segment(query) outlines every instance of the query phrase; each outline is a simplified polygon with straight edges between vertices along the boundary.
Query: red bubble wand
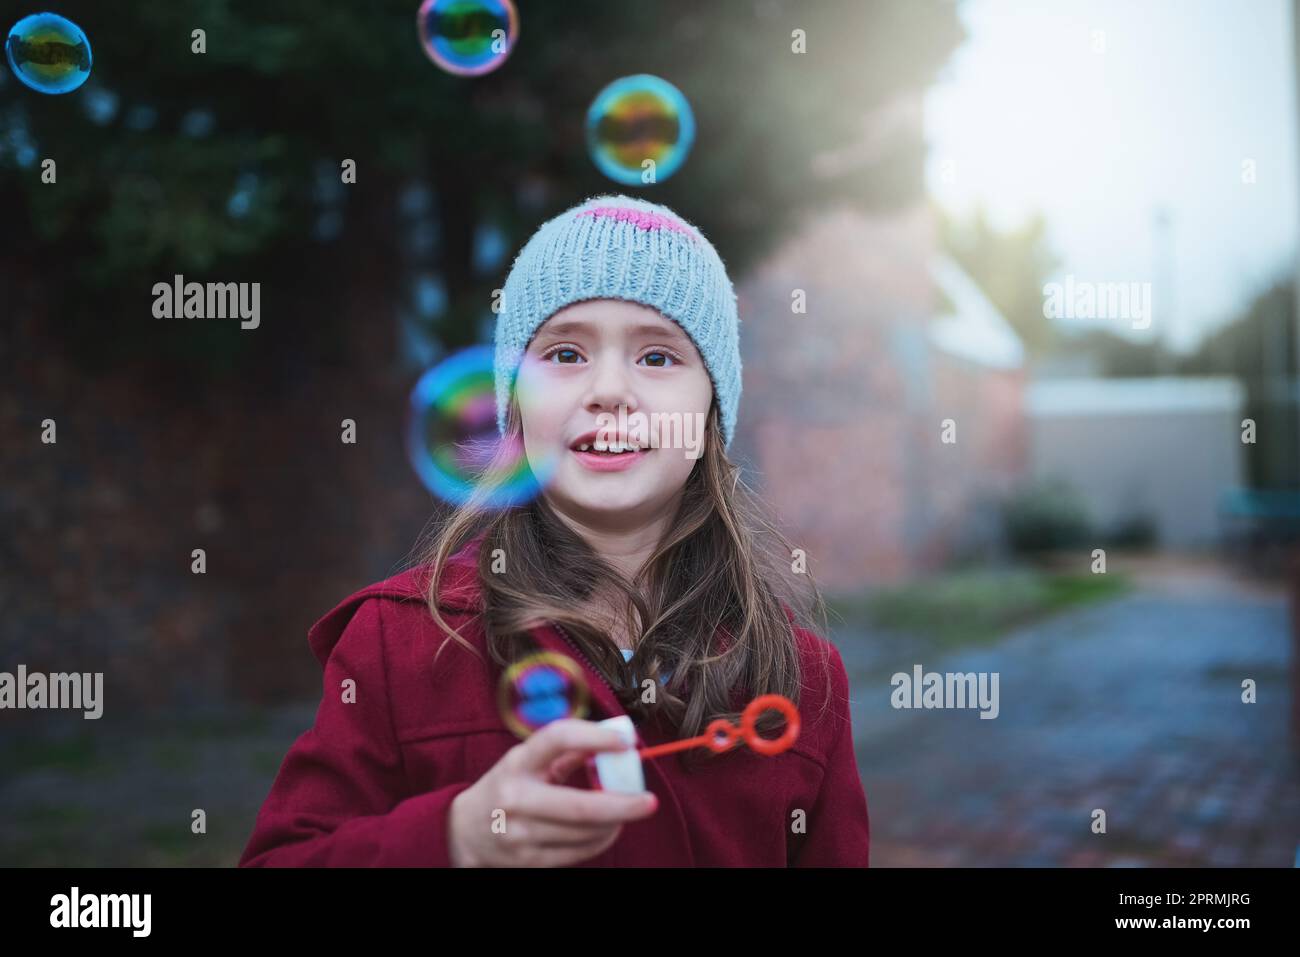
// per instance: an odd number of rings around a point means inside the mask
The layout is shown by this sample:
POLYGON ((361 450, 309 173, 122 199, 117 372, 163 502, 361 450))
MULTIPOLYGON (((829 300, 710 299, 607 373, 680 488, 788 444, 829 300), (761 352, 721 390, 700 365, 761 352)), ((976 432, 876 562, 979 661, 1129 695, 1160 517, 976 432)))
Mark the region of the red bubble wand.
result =
MULTIPOLYGON (((738 725, 734 725, 724 718, 713 720, 702 735, 663 744, 631 750, 598 753, 587 761, 589 776, 594 769, 593 784, 604 790, 636 793, 645 790, 641 761, 697 747, 706 747, 719 754, 743 742, 757 753, 767 756, 783 753, 792 746, 800 733, 800 716, 793 702, 781 695, 767 694, 755 698, 743 711, 738 725), (779 738, 766 739, 757 732, 758 718, 767 710, 776 710, 786 718, 786 728, 779 738)), ((599 723, 615 727, 630 746, 636 738, 630 717, 623 715, 599 723)))
POLYGON ((741 740, 757 753, 767 756, 779 754, 789 749, 798 737, 800 730, 800 718, 796 706, 786 697, 776 694, 767 694, 755 698, 742 712, 739 725, 734 725, 722 717, 710 723, 704 734, 695 737, 639 749, 638 753, 643 760, 696 747, 707 747, 716 753, 727 751, 741 740), (773 739, 762 738, 756 727, 758 719, 766 710, 776 710, 785 716, 786 728, 780 737, 773 739))

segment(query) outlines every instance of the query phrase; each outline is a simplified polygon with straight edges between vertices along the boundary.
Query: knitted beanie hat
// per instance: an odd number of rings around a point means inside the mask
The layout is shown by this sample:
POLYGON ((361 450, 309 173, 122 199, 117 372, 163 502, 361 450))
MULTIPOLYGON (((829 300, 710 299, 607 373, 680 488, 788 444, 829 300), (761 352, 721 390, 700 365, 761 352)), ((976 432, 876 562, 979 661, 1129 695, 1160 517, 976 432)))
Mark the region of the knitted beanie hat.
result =
POLYGON ((697 229, 665 206, 623 195, 600 195, 573 207, 543 224, 519 252, 506 279, 495 337, 495 389, 499 432, 504 435, 510 393, 525 352, 536 331, 555 312, 568 305, 588 299, 617 298, 650 306, 681 326, 697 347, 711 378, 722 425, 724 447, 731 443, 741 390, 741 366, 736 295, 719 254, 697 229))

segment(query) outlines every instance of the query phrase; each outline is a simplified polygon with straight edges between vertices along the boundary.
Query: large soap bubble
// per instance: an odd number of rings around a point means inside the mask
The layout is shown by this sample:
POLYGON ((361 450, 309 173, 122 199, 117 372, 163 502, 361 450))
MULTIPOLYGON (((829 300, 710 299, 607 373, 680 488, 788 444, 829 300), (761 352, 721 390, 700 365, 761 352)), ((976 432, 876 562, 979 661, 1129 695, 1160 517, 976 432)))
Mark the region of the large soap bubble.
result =
POLYGON ((588 149, 594 163, 608 177, 622 184, 635 185, 666 180, 681 166, 689 152, 695 136, 695 122, 690 104, 677 87, 657 76, 640 74, 617 79, 601 90, 589 108, 586 123, 588 149), (653 162, 653 177, 647 178, 648 160, 653 162))
POLYGON ((45 94, 67 93, 79 88, 90 75, 92 56, 88 39, 82 30, 68 19, 53 13, 38 13, 19 20, 9 32, 5 46, 6 57, 10 68, 20 81, 32 89, 45 94))
POLYGON ((417 13, 417 25, 421 44, 427 56, 444 71, 457 75, 474 76, 494 71, 507 59, 517 40, 520 20, 512 0, 424 0, 417 13))
POLYGON ((494 349, 490 346, 475 346, 452 355, 424 374, 414 388, 409 401, 406 446, 412 465, 427 488, 445 501, 462 505, 478 492, 482 507, 501 508, 527 503, 537 496, 554 472, 554 457, 529 463, 520 437, 500 437, 497 426, 494 379, 494 349))

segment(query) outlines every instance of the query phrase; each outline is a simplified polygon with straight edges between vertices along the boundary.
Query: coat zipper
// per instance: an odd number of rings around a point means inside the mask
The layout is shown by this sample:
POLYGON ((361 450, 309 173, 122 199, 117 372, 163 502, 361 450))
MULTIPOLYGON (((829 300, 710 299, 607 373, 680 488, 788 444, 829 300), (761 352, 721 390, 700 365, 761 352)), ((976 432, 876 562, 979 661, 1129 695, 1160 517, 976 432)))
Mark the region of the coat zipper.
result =
POLYGON ((618 701, 617 691, 599 669, 595 666, 577 643, 572 639, 564 628, 558 624, 553 624, 554 628, 577 653, 581 660, 585 662, 590 670, 610 689, 616 702, 618 701))

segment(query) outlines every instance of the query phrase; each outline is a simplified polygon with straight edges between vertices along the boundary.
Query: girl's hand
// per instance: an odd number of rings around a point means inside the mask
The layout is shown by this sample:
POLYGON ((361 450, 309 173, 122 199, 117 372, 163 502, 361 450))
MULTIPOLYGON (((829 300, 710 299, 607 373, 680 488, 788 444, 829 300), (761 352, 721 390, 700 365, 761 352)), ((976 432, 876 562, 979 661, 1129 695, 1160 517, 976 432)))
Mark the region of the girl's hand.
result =
POLYGON ((489 866, 555 867, 572 865, 600 854, 618 838, 624 822, 646 818, 657 809, 657 799, 652 792, 636 795, 564 787, 559 785, 595 751, 620 751, 627 747, 618 732, 581 719, 554 720, 504 754, 480 780, 456 796, 451 805, 448 821, 448 838, 452 864, 458 867, 489 866))

